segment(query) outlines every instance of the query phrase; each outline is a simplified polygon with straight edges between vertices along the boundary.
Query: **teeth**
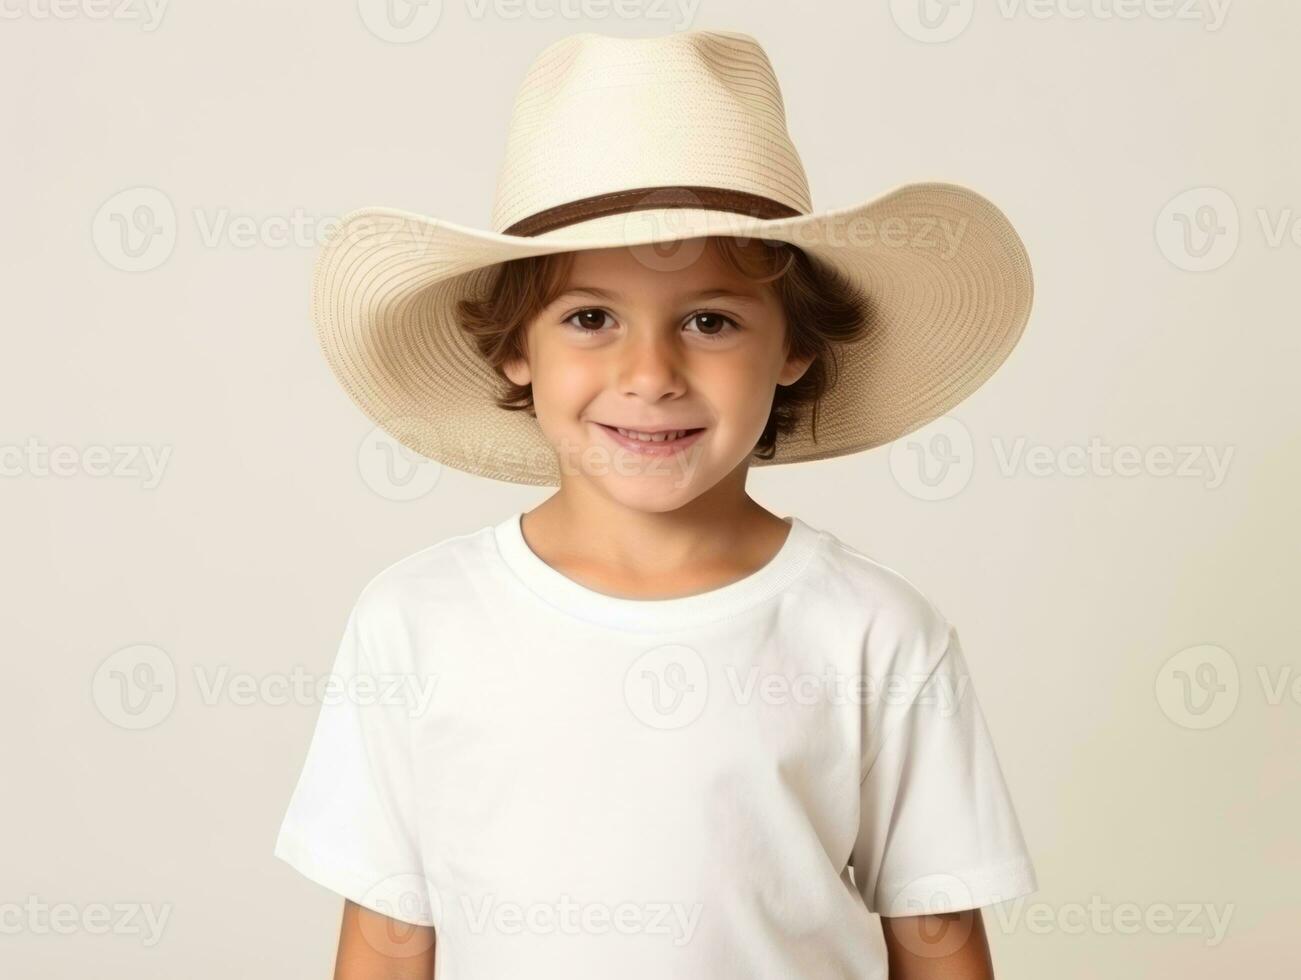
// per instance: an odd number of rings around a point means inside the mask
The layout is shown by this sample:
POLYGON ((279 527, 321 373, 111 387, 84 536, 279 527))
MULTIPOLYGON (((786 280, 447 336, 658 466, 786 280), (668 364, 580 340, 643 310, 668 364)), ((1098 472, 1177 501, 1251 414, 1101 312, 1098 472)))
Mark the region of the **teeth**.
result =
POLYGON ((685 430, 678 430, 667 432, 653 434, 615 427, 616 429, 624 437, 647 442, 660 442, 678 438, 685 434, 685 430))

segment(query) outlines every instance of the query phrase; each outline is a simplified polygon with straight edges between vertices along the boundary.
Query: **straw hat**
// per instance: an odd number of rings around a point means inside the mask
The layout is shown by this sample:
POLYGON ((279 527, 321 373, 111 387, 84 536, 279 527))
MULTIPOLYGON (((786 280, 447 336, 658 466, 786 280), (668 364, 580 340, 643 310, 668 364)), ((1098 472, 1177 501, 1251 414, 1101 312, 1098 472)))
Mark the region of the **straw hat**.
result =
MULTIPOLYGON (((790 242, 850 277, 868 298, 870 327, 862 341, 843 349, 839 379, 820 404, 816 443, 807 425, 778 441, 776 456, 755 466, 804 461, 853 453, 895 440, 947 412, 978 388, 1002 364, 1023 331, 1032 303, 1032 273, 1024 246, 1006 217, 987 199, 960 185, 927 182, 903 185, 859 206, 814 213, 802 162, 788 134, 781 90, 767 55, 753 37, 733 32, 694 31, 633 40, 588 33, 569 36, 544 50, 526 74, 516 100, 489 232, 387 207, 350 211, 320 252, 313 276, 313 316, 321 345, 335 375, 362 411, 400 443, 456 469, 514 483, 558 485, 556 457, 532 415, 495 406, 502 383, 460 329, 453 314, 458 299, 483 292, 497 263, 527 255, 672 242, 718 234, 790 242)), ((647 249, 648 262, 664 251, 647 249)))

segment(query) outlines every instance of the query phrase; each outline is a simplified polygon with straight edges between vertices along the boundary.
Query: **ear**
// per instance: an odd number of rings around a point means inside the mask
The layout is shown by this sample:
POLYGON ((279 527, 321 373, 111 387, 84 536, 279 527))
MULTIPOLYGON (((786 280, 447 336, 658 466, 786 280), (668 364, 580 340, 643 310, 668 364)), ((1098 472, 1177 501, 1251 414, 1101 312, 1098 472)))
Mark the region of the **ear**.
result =
POLYGON ((502 371, 511 382, 520 386, 531 384, 531 371, 527 360, 523 358, 516 358, 502 364, 502 371))
POLYGON ((793 384, 803 376, 813 361, 814 355, 797 358, 788 358, 784 363, 778 378, 778 384, 784 386, 793 384))

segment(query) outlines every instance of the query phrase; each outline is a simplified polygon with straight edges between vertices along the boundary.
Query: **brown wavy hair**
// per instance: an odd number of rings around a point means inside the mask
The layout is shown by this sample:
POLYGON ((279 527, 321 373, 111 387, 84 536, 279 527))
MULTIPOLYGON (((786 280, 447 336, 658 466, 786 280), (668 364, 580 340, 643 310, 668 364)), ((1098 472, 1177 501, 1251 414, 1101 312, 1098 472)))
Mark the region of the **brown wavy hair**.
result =
MULTIPOLYGON (((870 302, 842 273, 790 243, 738 239, 716 235, 707 241, 733 269, 757 282, 766 282, 774 289, 785 315, 787 356, 813 358, 802 377, 789 386, 776 385, 769 418, 753 452, 759 459, 773 458, 779 437, 793 430, 807 411, 811 413, 811 427, 815 440, 819 402, 837 381, 837 348, 861 339, 868 330, 870 302)), ((503 373, 503 364, 526 357, 524 340, 528 324, 563 291, 576 253, 568 252, 520 258, 502 263, 493 271, 485 294, 458 302, 456 312, 460 327, 471 337, 478 351, 503 381, 503 391, 495 400, 502 409, 533 412, 532 385, 516 385, 503 373)))

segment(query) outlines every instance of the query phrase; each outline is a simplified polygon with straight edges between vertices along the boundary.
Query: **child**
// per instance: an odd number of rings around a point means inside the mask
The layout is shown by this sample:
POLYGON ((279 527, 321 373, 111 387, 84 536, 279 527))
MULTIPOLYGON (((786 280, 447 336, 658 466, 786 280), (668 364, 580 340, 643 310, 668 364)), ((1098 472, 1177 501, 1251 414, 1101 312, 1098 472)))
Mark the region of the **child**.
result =
POLYGON ((979 907, 1035 891, 1036 878, 954 626, 903 577, 797 516, 777 517, 745 492, 748 467, 838 456, 890 442, 948 411, 994 373, 1020 335, 1031 305, 1030 267, 1018 236, 993 204, 955 184, 911 184, 859 207, 815 215, 769 59, 754 39, 740 33, 690 32, 646 40, 576 34, 546 49, 529 72, 517 100, 490 234, 381 208, 350 213, 317 263, 313 309, 327 359, 352 398, 397 440, 444 464, 497 479, 559 487, 537 508, 423 548, 372 577, 351 611, 309 751, 276 844, 276 855, 346 899, 336 977, 438 977, 444 980, 823 978, 991 978, 979 907))

